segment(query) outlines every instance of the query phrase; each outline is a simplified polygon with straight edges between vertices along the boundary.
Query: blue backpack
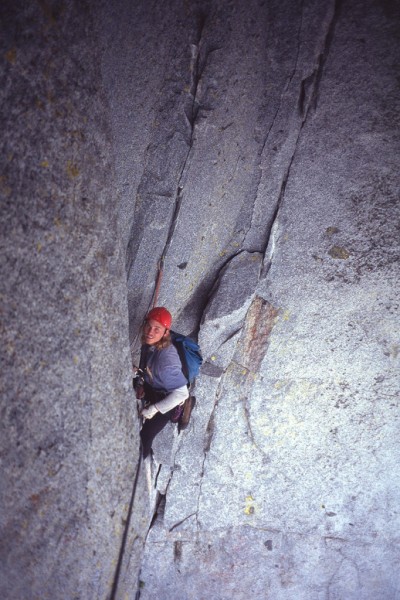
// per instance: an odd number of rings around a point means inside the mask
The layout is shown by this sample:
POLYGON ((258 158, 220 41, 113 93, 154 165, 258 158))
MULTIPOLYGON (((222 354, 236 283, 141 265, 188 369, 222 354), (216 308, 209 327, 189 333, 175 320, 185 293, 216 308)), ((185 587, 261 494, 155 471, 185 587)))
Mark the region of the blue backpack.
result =
POLYGON ((182 370, 190 385, 194 380, 198 374, 203 361, 201 354, 199 345, 190 338, 181 334, 171 331, 170 330, 171 339, 178 352, 182 365, 182 370))

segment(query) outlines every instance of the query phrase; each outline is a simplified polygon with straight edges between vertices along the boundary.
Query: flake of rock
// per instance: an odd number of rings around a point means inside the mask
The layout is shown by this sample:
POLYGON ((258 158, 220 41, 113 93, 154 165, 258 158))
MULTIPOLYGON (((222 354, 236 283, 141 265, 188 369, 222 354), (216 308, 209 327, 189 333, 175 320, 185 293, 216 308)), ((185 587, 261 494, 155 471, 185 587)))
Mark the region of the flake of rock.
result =
POLYGON ((243 252, 236 256, 225 266, 213 288, 209 302, 203 316, 199 337, 199 341, 203 355, 206 360, 210 358, 219 351, 220 347, 236 334, 242 325, 258 283, 262 259, 262 255, 258 253, 243 252))

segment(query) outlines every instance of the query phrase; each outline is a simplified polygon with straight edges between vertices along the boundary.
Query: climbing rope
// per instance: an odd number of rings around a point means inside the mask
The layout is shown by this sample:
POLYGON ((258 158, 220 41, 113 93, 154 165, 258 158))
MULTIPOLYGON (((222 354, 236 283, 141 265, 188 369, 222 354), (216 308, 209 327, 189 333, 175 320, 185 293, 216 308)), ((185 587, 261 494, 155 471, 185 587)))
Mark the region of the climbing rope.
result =
POLYGON ((157 305, 163 274, 164 261, 164 257, 163 255, 158 263, 158 270, 154 294, 153 296, 152 307, 153 308, 157 305))
POLYGON ((139 458, 136 471, 135 479, 133 485, 132 492, 128 509, 125 526, 123 533, 117 564, 114 576, 109 600, 116 600, 117 596, 117 590, 123 561, 125 553, 128 534, 130 526, 133 508, 139 477, 142 460, 142 445, 140 442, 139 451, 139 458))
MULTIPOLYGON (((145 313, 147 315, 150 309, 155 307, 157 305, 161 284, 163 275, 164 263, 164 254, 158 262, 157 273, 154 291, 152 298, 145 313)), ((131 353, 136 349, 137 342, 141 332, 140 327, 134 339, 130 345, 131 353)))
MULTIPOLYGON (((157 305, 162 279, 163 278, 164 262, 172 241, 173 235, 176 228, 181 208, 183 187, 178 184, 177 197, 176 195, 175 207, 168 233, 166 242, 160 259, 158 263, 158 269, 153 296, 150 302, 147 310, 145 314, 147 314, 151 308, 153 308, 157 305)), ((140 332, 140 328, 138 332, 130 346, 131 354, 135 351, 140 332)))

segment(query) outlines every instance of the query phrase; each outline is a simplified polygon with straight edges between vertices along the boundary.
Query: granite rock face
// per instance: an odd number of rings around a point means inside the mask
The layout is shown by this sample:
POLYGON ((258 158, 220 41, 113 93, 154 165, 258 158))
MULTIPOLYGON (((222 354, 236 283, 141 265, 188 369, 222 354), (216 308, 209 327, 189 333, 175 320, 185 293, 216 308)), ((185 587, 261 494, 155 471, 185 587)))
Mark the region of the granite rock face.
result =
MULTIPOLYGON (((102 92, 99 65, 90 6, 84 3, 3 2, 1 6, 1 98, 2 170, 0 180, 1 206, 1 305, 2 360, 0 440, 1 468, 0 598, 6 599, 106 598, 110 593, 115 579, 138 461, 138 427, 130 387, 130 368, 124 249, 120 239, 106 99, 102 92)), ((143 517, 138 509, 130 523, 137 533, 128 534, 125 546, 129 551, 141 541, 137 532, 143 517)), ((119 568, 122 588, 126 570, 123 562, 119 568)), ((129 587, 136 586, 135 571, 129 587)))
POLYGON ((194 392, 197 400, 190 427, 179 436, 167 434, 161 447, 172 451, 154 478, 160 501, 147 539, 141 574, 140 598, 195 598, 354 599, 397 598, 400 592, 398 572, 398 415, 399 97, 397 81, 399 14, 394 2, 221 2, 215 1, 186 4, 174 1, 154 6, 145 2, 103 9, 103 23, 116 22, 116 14, 123 14, 119 38, 113 36, 103 56, 103 73, 110 92, 115 149, 120 171, 117 175, 127 216, 128 284, 132 347, 135 352, 137 328, 152 298, 159 259, 165 258, 160 300, 173 310, 178 331, 197 332, 206 360, 194 392), (127 137, 137 151, 127 157, 127 137), (118 80, 113 68, 119 55, 118 80))
POLYGON ((400 594, 398 534, 399 336, 398 306, 399 254, 399 7, 389 0, 266 0, 170 0, 100 2, 3 3, 2 96, 3 166, 0 182, 2 198, 2 384, 1 598, 91 598, 168 599, 396 600, 400 594), (139 464, 138 424, 131 391, 129 346, 136 361, 141 320, 152 301, 160 261, 164 267, 159 300, 173 311, 176 330, 198 336, 205 361, 193 392, 197 402, 188 428, 179 434, 172 423, 155 441, 153 466, 139 464))

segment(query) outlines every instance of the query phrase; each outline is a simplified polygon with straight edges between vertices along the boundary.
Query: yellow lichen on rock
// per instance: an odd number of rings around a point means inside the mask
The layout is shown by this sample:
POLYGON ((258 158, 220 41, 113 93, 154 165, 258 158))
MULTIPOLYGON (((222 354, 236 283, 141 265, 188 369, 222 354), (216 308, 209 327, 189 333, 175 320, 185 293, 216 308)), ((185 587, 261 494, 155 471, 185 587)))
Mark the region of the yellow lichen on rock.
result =
POLYGON ((13 48, 6 52, 5 57, 7 61, 11 64, 15 64, 16 60, 16 50, 17 49, 13 48))
POLYGON ((350 257, 350 253, 343 247, 338 246, 334 245, 328 252, 328 253, 332 258, 345 260, 349 258, 350 257))
POLYGON ((73 179, 79 176, 80 172, 76 164, 74 163, 70 160, 68 160, 67 163, 66 169, 68 176, 72 179, 73 179))
POLYGON ((254 498, 250 495, 248 495, 245 500, 246 506, 245 504, 244 513, 249 516, 253 514, 254 514, 255 510, 254 503, 254 498))

